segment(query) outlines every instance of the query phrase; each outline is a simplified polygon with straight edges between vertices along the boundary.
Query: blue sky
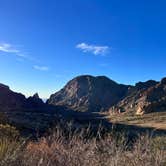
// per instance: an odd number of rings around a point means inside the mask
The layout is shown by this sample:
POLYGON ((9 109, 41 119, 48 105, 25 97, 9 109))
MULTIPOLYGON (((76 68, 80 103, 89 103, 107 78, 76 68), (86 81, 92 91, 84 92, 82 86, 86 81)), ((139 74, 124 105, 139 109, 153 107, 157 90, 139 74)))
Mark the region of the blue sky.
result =
POLYGON ((0 82, 9 85, 13 90, 21 92, 28 96, 36 92, 43 98, 49 97, 50 94, 62 88, 67 81, 78 75, 84 74, 99 75, 105 75, 118 82, 128 84, 134 84, 140 80, 144 81, 150 79, 154 79, 159 80, 166 75, 166 13, 165 9, 166 5, 166 0, 124 0, 56 0, 0 0, 0 82))

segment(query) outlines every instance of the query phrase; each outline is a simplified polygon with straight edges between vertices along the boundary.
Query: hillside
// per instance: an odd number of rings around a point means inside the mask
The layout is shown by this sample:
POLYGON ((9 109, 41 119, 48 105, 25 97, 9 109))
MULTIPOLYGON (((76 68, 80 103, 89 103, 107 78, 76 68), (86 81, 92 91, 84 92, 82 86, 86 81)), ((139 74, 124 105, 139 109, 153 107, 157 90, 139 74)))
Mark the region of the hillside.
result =
POLYGON ((108 111, 112 113, 117 113, 128 112, 132 111, 136 114, 142 114, 152 112, 164 111, 166 107, 165 102, 166 90, 166 86, 165 79, 163 79, 159 82, 152 80, 148 80, 150 81, 136 83, 135 86, 119 84, 113 81, 106 77, 102 76, 95 77, 86 75, 84 76, 79 76, 75 78, 70 81, 59 91, 51 95, 49 99, 47 100, 47 104, 54 105, 59 105, 64 106, 75 111, 87 112, 103 112, 108 111))
POLYGON ((157 129, 165 129, 166 97, 166 83, 165 78, 159 82, 152 80, 145 82, 138 82, 135 86, 119 84, 104 76, 100 76, 96 77, 87 75, 83 75, 75 78, 70 81, 58 92, 50 96, 50 97, 45 104, 36 93, 33 97, 26 98, 22 94, 14 92, 6 85, 0 84, 0 111, 9 122, 14 125, 25 129, 34 132, 38 130, 42 132, 53 126, 53 124, 63 121, 73 121, 78 125, 84 126, 90 123, 97 127, 101 122, 106 128, 114 123, 128 125, 132 125, 145 127, 151 127, 157 129))
POLYGON ((104 76, 100 76, 96 77, 87 75, 82 75, 84 76, 79 76, 73 79, 66 84, 64 88, 54 94, 51 95, 47 102, 48 104, 55 105, 62 105, 67 107, 76 111, 87 112, 85 111, 94 112, 98 112, 106 110, 113 105, 117 103, 122 99, 123 99, 127 92, 128 88, 128 86, 119 84, 115 82, 104 76))
POLYGON ((166 85, 165 79, 159 82, 153 81, 142 82, 138 83, 134 86, 121 85, 105 77, 79 76, 70 81, 63 89, 51 96, 47 103, 43 103, 38 94, 35 94, 28 98, 21 94, 14 92, 6 85, 0 84, 0 166, 18 166, 53 165, 63 166, 84 165, 93 165, 97 166, 104 165, 114 165, 114 163, 121 166, 130 166, 145 165, 148 160, 148 165, 160 166, 164 166, 166 162, 166 144, 165 140, 166 132, 166 111, 165 107, 166 85), (138 114, 138 109, 141 105, 143 110, 138 114))

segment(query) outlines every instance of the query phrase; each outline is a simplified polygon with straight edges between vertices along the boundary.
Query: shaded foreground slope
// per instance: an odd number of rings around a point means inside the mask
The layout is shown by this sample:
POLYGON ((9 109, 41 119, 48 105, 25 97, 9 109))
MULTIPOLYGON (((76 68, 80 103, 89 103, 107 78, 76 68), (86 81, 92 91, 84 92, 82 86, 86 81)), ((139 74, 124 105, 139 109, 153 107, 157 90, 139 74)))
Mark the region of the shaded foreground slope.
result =
POLYGON ((94 166, 103 166, 101 165, 120 166, 165 166, 166 162, 166 146, 165 137, 161 136, 157 136, 153 137, 151 135, 145 134, 142 135, 133 140, 128 138, 121 132, 111 132, 102 137, 102 132, 98 131, 96 136, 91 137, 91 133, 89 129, 76 130, 72 131, 70 130, 71 126, 66 125, 61 128, 57 126, 52 130, 51 135, 47 136, 41 138, 36 141, 29 141, 25 143, 19 138, 15 139, 11 139, 11 136, 4 139, 0 136, 0 165, 5 166, 38 166, 36 165, 45 166, 45 165, 52 166, 87 166, 85 165, 94 166), (64 127, 69 130, 68 132, 64 131, 64 127), (3 146, 4 151, 1 150, 3 146))

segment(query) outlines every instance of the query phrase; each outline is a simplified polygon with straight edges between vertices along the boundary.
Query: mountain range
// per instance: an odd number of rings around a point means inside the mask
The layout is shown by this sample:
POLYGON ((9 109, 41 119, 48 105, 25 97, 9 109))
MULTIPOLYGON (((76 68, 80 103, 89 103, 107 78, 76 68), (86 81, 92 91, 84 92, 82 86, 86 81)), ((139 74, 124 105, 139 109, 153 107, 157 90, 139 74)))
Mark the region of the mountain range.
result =
POLYGON ((82 75, 84 76, 79 76, 73 79, 66 84, 64 88, 54 94, 53 93, 47 101, 47 104, 52 105, 60 105, 65 106, 73 110, 77 111, 86 112, 84 111, 93 112, 102 112, 119 113, 131 111, 135 112, 137 115, 146 113, 150 112, 163 111, 166 107, 165 103, 166 99, 166 78, 164 78, 159 82, 151 80, 144 82, 139 82, 135 84, 135 86, 119 84, 112 80, 104 76, 99 76, 95 77, 88 75, 82 75))
POLYGON ((130 111, 133 111, 137 114, 142 114, 150 112, 163 111, 166 107, 166 78, 164 78, 159 82, 152 80, 136 83, 135 86, 129 85, 118 84, 118 83, 104 76, 98 76, 96 77, 88 75, 83 75, 75 78, 70 81, 59 91, 51 95, 49 99, 44 103, 39 97, 37 93, 34 96, 27 98, 22 94, 14 92, 7 86, 3 84, 0 84, 0 110, 3 111, 13 110, 20 109, 18 110, 25 109, 46 110, 54 106, 61 106, 74 111, 83 112, 103 112, 118 113, 130 111))
POLYGON ((152 80, 136 83, 135 86, 130 85, 126 85, 120 84, 104 76, 98 76, 96 77, 88 75, 83 75, 75 78, 70 81, 59 91, 51 95, 49 99, 44 103, 37 93, 32 96, 27 98, 21 93, 14 92, 7 86, 3 84, 0 84, 0 123, 8 123, 20 128, 24 131, 22 132, 29 131, 25 133, 35 133, 39 131, 42 132, 46 131, 55 124, 61 121, 74 121, 75 126, 86 125, 90 123, 97 127, 101 122, 105 124, 105 126, 109 126, 110 124, 103 116, 107 115, 111 115, 122 114, 128 112, 137 115, 141 115, 146 114, 152 112, 157 112, 166 111, 166 78, 164 78, 159 82, 152 80))

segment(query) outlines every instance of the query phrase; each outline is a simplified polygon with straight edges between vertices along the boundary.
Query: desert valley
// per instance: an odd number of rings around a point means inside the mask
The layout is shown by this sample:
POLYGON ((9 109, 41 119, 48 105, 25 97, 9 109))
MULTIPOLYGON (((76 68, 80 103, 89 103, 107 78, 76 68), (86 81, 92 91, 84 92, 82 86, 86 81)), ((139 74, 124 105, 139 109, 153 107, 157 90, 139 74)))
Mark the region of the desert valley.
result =
POLYGON ((36 0, 0 0, 0 166, 166 166, 166 0, 142 0, 136 1, 128 0, 36 0))
MULTIPOLYGON (((149 139, 161 139, 162 149, 163 156, 165 155, 166 121, 166 79, 164 78, 159 82, 152 80, 145 82, 138 82, 135 86, 119 84, 104 76, 98 76, 96 77, 88 75, 83 75, 75 78, 70 81, 59 91, 51 95, 49 99, 44 103, 37 93, 34 96, 27 98, 22 94, 14 92, 6 85, 0 84, 0 123, 1 137, 4 137, 4 132, 7 137, 13 137, 14 134, 18 132, 20 137, 28 142, 35 139, 43 139, 47 134, 47 138, 58 125, 60 132, 66 135, 73 135, 76 131, 75 135, 84 131, 82 137, 89 137, 90 140, 95 138, 99 139, 99 134, 103 139, 106 135, 114 133, 112 136, 114 139, 118 137, 118 133, 123 133, 126 141, 130 144, 140 135, 145 135, 149 139), (89 133, 84 134, 85 131, 89 133)), ((17 134, 15 139, 19 139, 17 134)), ((120 146, 125 146, 123 142, 120 146)), ((31 161, 35 163, 40 161, 31 161)), ((4 156, 7 155, 2 151, 4 156)), ((4 150, 8 151, 8 147, 4 150)))

